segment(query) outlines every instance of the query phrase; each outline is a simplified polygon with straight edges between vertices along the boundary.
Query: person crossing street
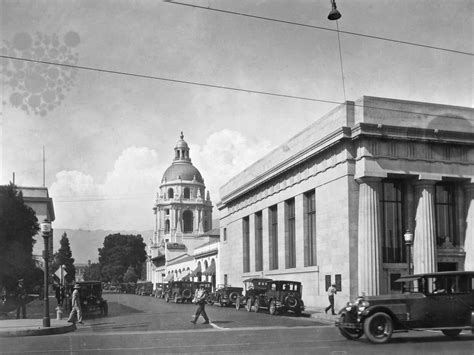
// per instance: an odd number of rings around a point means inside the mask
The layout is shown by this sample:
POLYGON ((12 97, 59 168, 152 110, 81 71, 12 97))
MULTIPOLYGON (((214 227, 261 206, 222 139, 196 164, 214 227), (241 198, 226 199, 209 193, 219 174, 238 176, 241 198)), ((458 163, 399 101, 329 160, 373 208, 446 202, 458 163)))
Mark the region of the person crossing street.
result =
POLYGON ((201 284, 199 288, 199 289, 196 290, 195 295, 193 301, 193 303, 197 304, 198 306, 196 313, 191 323, 196 324, 196 322, 200 315, 202 315, 205 321, 204 320, 203 324, 209 324, 210 322, 205 310, 206 298, 207 300, 208 294, 203 284, 201 284))
POLYGON ((74 323, 75 323, 75 317, 77 317, 77 321, 79 324, 83 324, 82 317, 82 313, 80 295, 80 285, 76 284, 74 287, 74 290, 72 294, 72 309, 68 319, 67 322, 74 323))

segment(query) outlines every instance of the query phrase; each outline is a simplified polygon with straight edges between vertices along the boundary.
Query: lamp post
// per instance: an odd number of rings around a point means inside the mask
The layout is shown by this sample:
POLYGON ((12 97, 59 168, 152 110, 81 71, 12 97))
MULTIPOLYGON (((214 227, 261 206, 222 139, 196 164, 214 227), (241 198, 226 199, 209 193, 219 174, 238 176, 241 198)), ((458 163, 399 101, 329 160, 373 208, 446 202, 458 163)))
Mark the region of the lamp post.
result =
POLYGON ((44 308, 43 327, 50 327, 49 304, 48 285, 49 267, 48 262, 49 264, 49 239, 51 232, 51 222, 46 219, 40 224, 40 228, 42 236, 44 240, 44 249, 43 253, 44 265, 44 308))
POLYGON ((328 19, 333 21, 336 20, 337 20, 342 17, 341 13, 337 10, 337 8, 335 0, 330 0, 332 8, 328 16, 328 19))
POLYGON ((411 275, 411 247, 413 244, 414 235, 413 234, 410 230, 407 230, 403 236, 407 247, 407 258, 408 274, 411 275))

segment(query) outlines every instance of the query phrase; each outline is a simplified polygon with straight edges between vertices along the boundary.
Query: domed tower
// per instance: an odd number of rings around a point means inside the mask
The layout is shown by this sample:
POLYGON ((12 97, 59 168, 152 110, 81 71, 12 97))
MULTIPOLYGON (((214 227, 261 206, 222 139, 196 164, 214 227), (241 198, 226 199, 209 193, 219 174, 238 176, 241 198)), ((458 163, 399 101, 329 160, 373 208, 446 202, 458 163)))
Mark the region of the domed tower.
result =
POLYGON ((204 184, 204 180, 201 175, 198 169, 192 164, 189 152, 189 147, 181 131, 180 139, 177 142, 174 148, 175 153, 173 162, 166 170, 163 175, 157 196, 156 202, 153 208, 156 216, 155 235, 155 244, 162 245, 167 242, 178 243, 186 243, 186 240, 190 240, 200 236, 208 231, 212 228, 212 202, 204 184))

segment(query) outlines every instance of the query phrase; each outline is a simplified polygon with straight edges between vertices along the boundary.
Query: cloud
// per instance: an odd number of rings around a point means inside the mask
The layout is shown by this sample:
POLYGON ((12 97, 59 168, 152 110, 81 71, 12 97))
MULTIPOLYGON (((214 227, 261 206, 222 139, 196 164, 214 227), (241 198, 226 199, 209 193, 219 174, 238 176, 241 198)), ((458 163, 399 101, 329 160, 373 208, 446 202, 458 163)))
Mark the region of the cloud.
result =
MULTIPOLYGON (((56 181, 51 185, 50 192, 55 208, 56 219, 55 228, 83 229, 90 230, 99 229, 122 230, 149 230, 154 228, 154 217, 152 209, 163 173, 170 164, 169 159, 161 159, 155 150, 145 147, 132 146, 125 149, 116 160, 112 169, 101 183, 96 182, 92 176, 79 171, 62 171, 56 174, 56 181)), ((272 145, 267 141, 252 142, 239 132, 226 129, 211 134, 202 146, 190 144, 192 161, 202 174, 214 205, 219 201, 218 189, 232 177, 268 152, 272 145)), ((214 218, 218 217, 217 210, 214 210, 214 218)))

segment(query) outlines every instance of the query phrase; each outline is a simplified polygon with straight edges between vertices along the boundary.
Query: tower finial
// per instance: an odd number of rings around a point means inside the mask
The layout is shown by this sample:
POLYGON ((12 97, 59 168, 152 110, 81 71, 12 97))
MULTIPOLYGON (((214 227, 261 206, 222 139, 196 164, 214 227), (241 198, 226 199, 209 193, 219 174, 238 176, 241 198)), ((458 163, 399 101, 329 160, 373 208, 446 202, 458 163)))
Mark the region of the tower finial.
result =
POLYGON ((184 137, 184 135, 182 131, 181 132, 180 138, 183 139, 184 137))

